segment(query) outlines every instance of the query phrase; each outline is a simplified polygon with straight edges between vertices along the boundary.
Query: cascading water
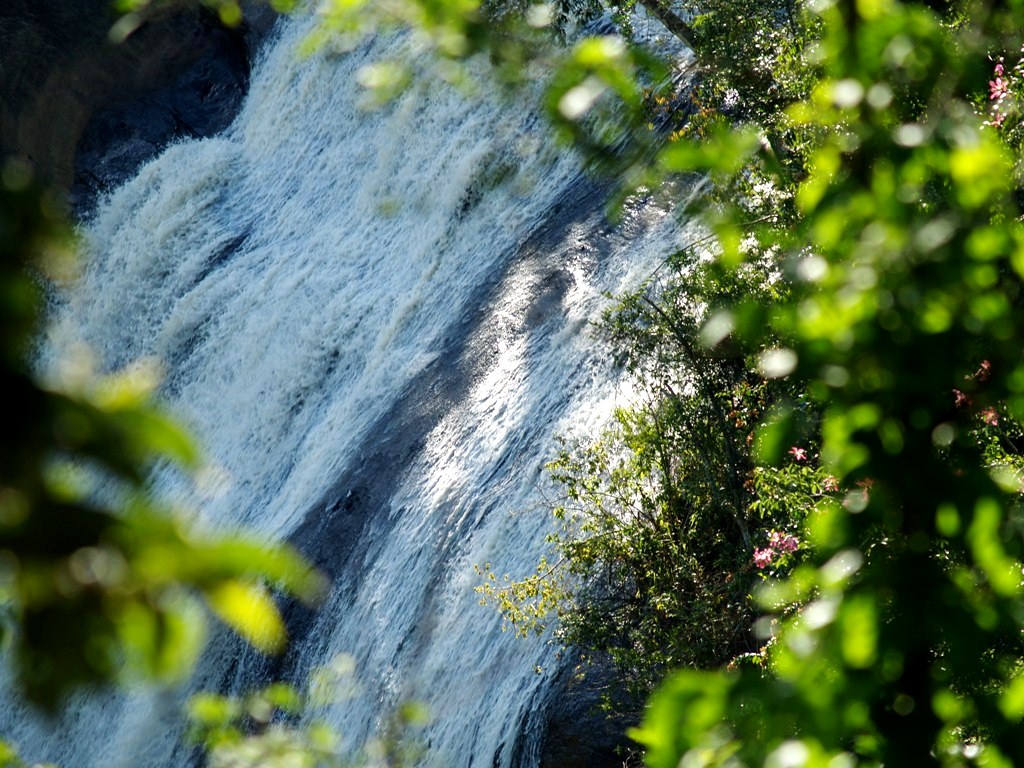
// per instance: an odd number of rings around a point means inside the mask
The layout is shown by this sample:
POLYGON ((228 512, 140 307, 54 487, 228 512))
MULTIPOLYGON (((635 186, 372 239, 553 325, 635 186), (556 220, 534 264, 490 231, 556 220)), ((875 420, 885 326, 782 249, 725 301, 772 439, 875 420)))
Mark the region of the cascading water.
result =
MULTIPOLYGON (((525 575, 544 550, 543 461, 552 454, 554 435, 593 431, 618 396, 614 376, 586 327, 603 305, 602 293, 635 286, 684 235, 676 220, 653 206, 635 204, 616 228, 602 219, 602 191, 581 176, 574 159, 552 146, 542 122, 523 106, 419 85, 382 111, 364 112, 354 74, 363 63, 404 43, 382 40, 344 57, 295 55, 309 20, 290 20, 257 66, 244 110, 224 136, 174 145, 104 203, 87 229, 88 270, 66 299, 51 334, 54 350, 80 338, 108 370, 154 355, 165 365, 164 398, 194 428, 214 469, 198 491, 169 476, 157 479, 161 492, 198 511, 199 523, 292 541, 323 569, 333 586, 324 606, 292 619, 292 651, 274 671, 298 679, 342 652, 354 656, 361 692, 320 712, 354 745, 369 739, 400 700, 421 699, 432 715, 422 737, 429 766, 537 766, 547 696, 560 661, 544 639, 521 641, 499 631, 500 617, 476 604, 474 562, 525 575)), ((58 723, 41 721, 6 703, 3 730, 31 760, 50 760, 68 768, 187 765, 190 753, 180 746, 180 709, 185 690, 76 698, 58 723)), ((232 642, 213 642, 189 690, 255 685, 268 664, 232 642)))

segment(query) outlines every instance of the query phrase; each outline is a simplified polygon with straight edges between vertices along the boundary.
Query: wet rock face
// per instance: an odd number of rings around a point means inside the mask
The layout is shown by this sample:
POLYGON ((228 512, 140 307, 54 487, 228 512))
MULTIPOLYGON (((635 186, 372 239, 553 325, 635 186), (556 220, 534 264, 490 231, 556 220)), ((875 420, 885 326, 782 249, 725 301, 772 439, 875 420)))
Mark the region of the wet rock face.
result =
MULTIPOLYGON (((608 717, 601 710, 602 694, 608 687, 616 685, 615 675, 609 663, 593 662, 585 667, 585 676, 577 678, 571 664, 567 665, 556 681, 548 703, 547 728, 543 743, 539 768, 640 768, 643 763, 636 744, 625 735, 628 728, 639 723, 639 712, 608 717)), ((629 711, 631 706, 620 707, 620 711, 629 711)))
POLYGON ((237 113, 248 82, 251 55, 260 38, 273 24, 273 15, 261 6, 251 8, 244 26, 227 30, 211 14, 194 8, 149 21, 121 44, 110 43, 107 34, 115 19, 106 0, 5 0, 0 11, 0 126, 0 156, 17 155, 28 159, 46 182, 68 191, 73 210, 80 216, 91 212, 99 195, 122 183, 174 139, 208 136, 224 129, 237 113))
MULTIPOLYGON (((170 83, 151 91, 140 89, 135 98, 115 100, 111 105, 99 109, 91 116, 80 137, 74 161, 71 200, 74 210, 83 212, 91 207, 96 197, 125 181, 145 162, 151 159, 173 140, 179 138, 195 138, 212 135, 226 128, 238 110, 247 85, 248 61, 244 44, 237 34, 216 26, 200 24, 187 30, 189 38, 184 42, 188 55, 179 75, 170 83)), ((169 52, 173 60, 180 53, 169 52)))

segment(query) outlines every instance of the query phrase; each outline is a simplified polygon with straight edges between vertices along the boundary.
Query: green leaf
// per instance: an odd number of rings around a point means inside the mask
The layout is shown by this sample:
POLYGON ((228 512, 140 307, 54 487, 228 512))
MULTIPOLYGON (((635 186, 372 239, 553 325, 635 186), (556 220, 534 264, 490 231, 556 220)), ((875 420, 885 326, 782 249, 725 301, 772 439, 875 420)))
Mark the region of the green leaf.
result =
POLYGON ((264 588, 258 585, 236 581, 228 581, 206 591, 206 601, 215 614, 257 648, 266 653, 280 653, 286 645, 287 636, 283 622, 272 599, 264 588))

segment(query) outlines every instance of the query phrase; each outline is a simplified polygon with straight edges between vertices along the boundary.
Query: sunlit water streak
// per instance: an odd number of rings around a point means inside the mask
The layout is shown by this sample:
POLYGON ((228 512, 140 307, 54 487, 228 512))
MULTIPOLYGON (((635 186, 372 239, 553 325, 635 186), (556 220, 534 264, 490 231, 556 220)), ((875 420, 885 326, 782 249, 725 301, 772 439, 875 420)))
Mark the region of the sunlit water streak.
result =
MULTIPOLYGON (((677 221, 654 206, 635 204, 616 228, 601 216, 602 194, 548 138, 544 123, 522 105, 464 96, 436 85, 416 87, 385 110, 365 112, 353 72, 402 42, 380 42, 343 58, 295 56, 307 20, 291 20, 257 66, 243 111, 225 135, 174 145, 104 203, 87 229, 88 268, 66 298, 50 336, 55 351, 81 339, 92 348, 102 369, 115 370, 143 357, 157 357, 166 369, 163 397, 195 431, 214 470, 201 492, 170 475, 157 479, 161 490, 213 528, 245 527, 269 539, 289 539, 309 552, 332 578, 333 590, 318 613, 297 624, 292 654, 277 670, 299 677, 342 652, 354 655, 362 692, 321 712, 355 745, 367 740, 402 699, 426 701, 433 719, 422 735, 428 766, 536 766, 551 681, 559 663, 546 639, 518 640, 499 631, 500 617, 476 604, 474 563, 492 562, 499 571, 528 574, 545 548, 544 473, 557 434, 592 434, 621 394, 605 355, 587 328, 605 303, 602 293, 635 286, 684 235, 677 221)), ((180 747, 180 709, 186 690, 76 699, 58 723, 40 722, 8 699, 2 706, 3 730, 31 760, 50 760, 68 768, 187 765, 190 752, 180 747)), ((213 643, 190 687, 244 686, 268 668, 251 654, 238 659, 236 643, 213 643)))

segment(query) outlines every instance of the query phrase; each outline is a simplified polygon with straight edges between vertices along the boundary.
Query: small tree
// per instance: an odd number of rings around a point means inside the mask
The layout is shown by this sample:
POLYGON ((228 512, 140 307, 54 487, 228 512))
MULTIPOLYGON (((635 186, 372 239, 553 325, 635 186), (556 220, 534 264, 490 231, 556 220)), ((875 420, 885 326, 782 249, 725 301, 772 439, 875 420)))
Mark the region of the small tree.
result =
MULTIPOLYGON (((762 642, 752 630, 756 615, 748 594, 764 573, 785 571, 800 557, 796 553, 805 514, 833 486, 815 466, 813 451, 795 447, 787 465, 778 468, 758 467, 755 460, 754 428, 774 403, 794 394, 784 382, 766 377, 756 369, 762 354, 721 339, 710 348, 701 343, 700 329, 724 306, 740 301, 775 303, 782 289, 766 263, 725 275, 693 249, 671 258, 662 280, 628 296, 606 314, 602 329, 639 396, 637 404, 616 411, 613 426, 596 440, 567 444, 548 468, 565 497, 553 510, 561 529, 549 537, 554 553, 539 564, 536 575, 519 581, 500 580, 486 568, 487 582, 477 590, 503 612, 509 625, 521 634, 542 629, 549 618, 558 618, 556 636, 562 644, 610 656, 619 674, 620 693, 643 698, 675 666, 711 668, 759 653, 762 642)), ((813 441, 813 417, 808 413, 806 446, 813 441)))

